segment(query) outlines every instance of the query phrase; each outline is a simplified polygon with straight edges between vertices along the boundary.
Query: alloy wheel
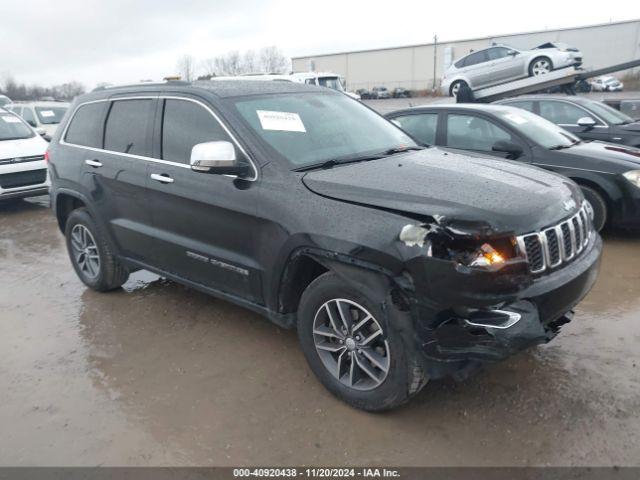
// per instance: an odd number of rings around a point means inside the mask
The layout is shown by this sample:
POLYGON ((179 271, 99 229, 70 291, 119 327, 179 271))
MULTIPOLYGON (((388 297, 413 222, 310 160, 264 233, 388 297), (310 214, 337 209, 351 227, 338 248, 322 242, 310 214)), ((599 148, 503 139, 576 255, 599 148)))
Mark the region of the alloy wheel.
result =
POLYGON ((536 61, 533 65, 532 69, 534 76, 545 74, 549 73, 551 70, 551 66, 548 60, 542 59, 536 61))
POLYGON ((313 338, 316 350, 322 362, 331 375, 347 387, 362 391, 375 389, 383 383, 389 373, 390 365, 390 351, 388 341, 381 325, 364 307, 355 302, 345 299, 332 299, 323 304, 316 313, 313 324, 313 338))
POLYGON ((71 245, 74 259, 80 271, 89 279, 94 279, 99 275, 100 269, 100 258, 96 242, 90 231, 83 224, 79 224, 74 226, 71 232, 71 245))

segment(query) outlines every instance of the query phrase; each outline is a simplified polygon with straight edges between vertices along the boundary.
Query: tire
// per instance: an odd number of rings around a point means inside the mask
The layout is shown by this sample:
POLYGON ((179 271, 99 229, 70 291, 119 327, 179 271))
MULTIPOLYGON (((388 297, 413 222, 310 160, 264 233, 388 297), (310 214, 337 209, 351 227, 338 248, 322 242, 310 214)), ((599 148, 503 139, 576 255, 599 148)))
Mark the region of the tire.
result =
POLYGON ((537 57, 533 59, 529 65, 529 77, 540 75, 545 73, 550 73, 553 69, 553 64, 551 60, 547 57, 541 56, 542 57, 537 57), (547 67, 544 73, 540 69, 545 63, 547 67), (538 73, 535 72, 538 71, 538 73))
MULTIPOLYGON (((301 347, 310 367, 319 380, 332 394, 354 407, 369 411, 389 410, 403 404, 422 389, 427 380, 419 363, 412 332, 400 332, 399 323, 409 318, 401 318, 403 314, 392 306, 387 309, 387 317, 380 308, 381 300, 370 299, 358 289, 344 281, 332 272, 327 272, 312 282, 303 293, 298 312, 298 335, 301 347), (335 335, 336 329, 330 326, 336 321, 338 330, 344 325, 341 318, 349 318, 353 331, 335 335), (327 311, 333 311, 332 322, 327 311), (342 317, 339 308, 346 314, 342 317), (367 370, 373 374, 368 376, 367 370)), ((408 321, 402 325, 412 324, 408 321)))
POLYGON ((84 207, 73 211, 68 217, 65 228, 66 243, 71 262, 76 273, 84 284, 95 291, 104 292, 118 288, 128 280, 129 272, 117 259, 113 254, 110 247, 100 229, 89 213, 84 207))
POLYGON ((461 85, 466 85, 466 82, 462 80, 458 80, 458 81, 453 82, 450 87, 449 92, 450 97, 454 97, 454 99, 457 95, 458 90, 463 86, 461 85))
POLYGON ((603 230, 607 223, 608 219, 608 210, 606 201, 601 194, 592 188, 580 185, 580 187, 586 200, 593 210, 593 216, 594 214, 593 222, 595 230, 599 232, 603 230))

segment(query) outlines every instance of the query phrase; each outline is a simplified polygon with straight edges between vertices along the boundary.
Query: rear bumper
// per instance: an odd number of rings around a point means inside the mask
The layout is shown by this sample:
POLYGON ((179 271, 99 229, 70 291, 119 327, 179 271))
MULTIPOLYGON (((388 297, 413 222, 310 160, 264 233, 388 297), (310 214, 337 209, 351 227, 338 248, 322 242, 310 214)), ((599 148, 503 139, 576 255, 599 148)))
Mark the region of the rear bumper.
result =
MULTIPOLYGON (((439 320, 434 323, 422 317, 417 320, 417 341, 426 361, 426 368, 432 379, 454 373, 466 366, 502 360, 527 347, 548 342, 558 334, 561 326, 572 320, 574 307, 586 296, 596 281, 602 249, 602 241, 598 235, 593 235, 587 251, 582 254, 581 258, 554 273, 540 277, 519 293, 513 300, 501 303, 497 302, 491 307, 470 308, 466 305, 444 312, 435 313, 439 320), (481 319, 493 316, 488 322, 481 319)), ((429 316, 428 309, 424 308, 422 314, 429 316)))

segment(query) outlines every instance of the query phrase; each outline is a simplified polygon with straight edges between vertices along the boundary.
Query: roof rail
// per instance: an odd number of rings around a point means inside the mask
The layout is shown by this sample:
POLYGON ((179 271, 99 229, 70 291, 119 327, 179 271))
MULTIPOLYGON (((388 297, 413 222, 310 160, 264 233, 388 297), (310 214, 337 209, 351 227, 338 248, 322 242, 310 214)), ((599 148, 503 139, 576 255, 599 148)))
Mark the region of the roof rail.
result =
POLYGON ((105 85, 94 88, 92 92, 108 90, 122 88, 140 86, 173 85, 189 85, 192 83, 185 81, 181 80, 167 79, 169 80, 154 82, 142 82, 123 84, 109 85, 105 85))

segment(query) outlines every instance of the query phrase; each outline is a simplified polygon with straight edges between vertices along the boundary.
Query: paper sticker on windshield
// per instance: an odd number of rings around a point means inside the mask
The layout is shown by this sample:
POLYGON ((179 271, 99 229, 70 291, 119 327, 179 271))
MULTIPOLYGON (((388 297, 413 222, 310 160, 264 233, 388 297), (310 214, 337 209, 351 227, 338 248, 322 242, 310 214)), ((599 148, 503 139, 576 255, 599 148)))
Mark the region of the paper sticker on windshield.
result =
POLYGON ((528 122, 528 120, 520 115, 516 114, 509 113, 504 115, 505 118, 518 125, 520 125, 528 122))
POLYGON ((55 115, 54 111, 50 110, 45 110, 40 112, 39 112, 42 117, 55 117, 55 115))
POLYGON ((298 113, 270 111, 257 110, 257 112, 262 128, 265 130, 287 131, 294 132, 307 132, 298 113))
POLYGON ((1 117, 6 123, 21 123, 20 119, 16 117, 9 115, 5 115, 1 117))

